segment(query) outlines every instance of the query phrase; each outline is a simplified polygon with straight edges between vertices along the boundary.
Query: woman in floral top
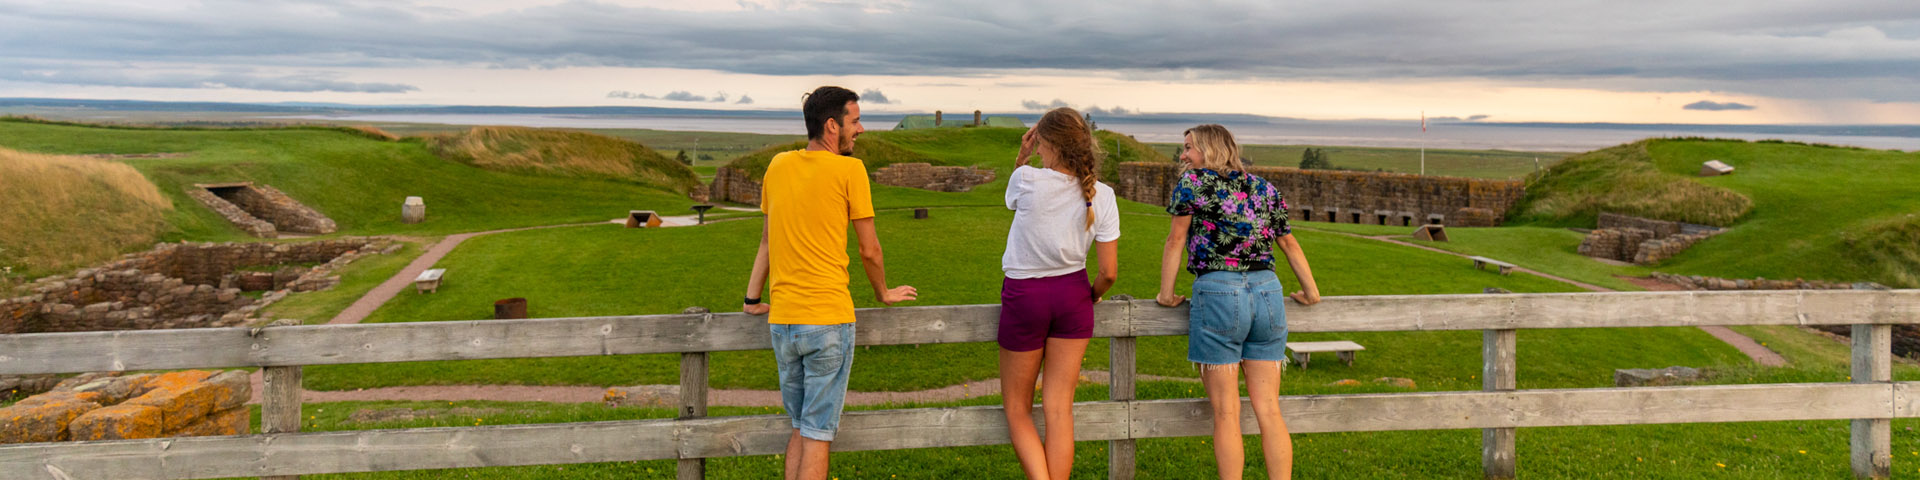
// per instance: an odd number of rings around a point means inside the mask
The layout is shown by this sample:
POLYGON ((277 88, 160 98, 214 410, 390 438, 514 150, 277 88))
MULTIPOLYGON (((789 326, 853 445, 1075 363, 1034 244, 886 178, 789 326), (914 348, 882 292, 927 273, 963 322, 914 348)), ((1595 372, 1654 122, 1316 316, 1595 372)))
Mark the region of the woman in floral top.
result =
POLYGON ((1214 416, 1214 449, 1221 479, 1240 479, 1245 462, 1241 442, 1239 372, 1244 371, 1251 402, 1263 435, 1261 440, 1270 479, 1291 478, 1292 443, 1279 409, 1278 396, 1287 332, 1283 299, 1290 297, 1303 306, 1317 304, 1321 298, 1306 259, 1288 224, 1287 204, 1272 184, 1245 171, 1238 147, 1224 126, 1209 124, 1187 130, 1180 160, 1188 166, 1173 189, 1167 210, 1174 217, 1165 247, 1158 304, 1175 308, 1186 299, 1174 293, 1180 265, 1196 275, 1190 315, 1188 359, 1200 366, 1214 416), (1301 290, 1287 295, 1274 271, 1276 244, 1302 286, 1301 290))

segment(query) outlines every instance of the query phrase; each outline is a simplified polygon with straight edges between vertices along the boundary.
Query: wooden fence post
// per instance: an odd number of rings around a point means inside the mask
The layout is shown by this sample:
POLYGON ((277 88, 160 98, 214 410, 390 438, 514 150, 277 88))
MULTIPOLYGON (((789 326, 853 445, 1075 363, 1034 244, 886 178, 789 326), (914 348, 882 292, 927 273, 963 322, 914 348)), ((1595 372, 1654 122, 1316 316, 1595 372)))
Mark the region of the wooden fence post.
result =
MULTIPOLYGON (((1511 329, 1483 330, 1483 391, 1514 391, 1517 387, 1517 331, 1511 329)), ((1486 479, 1514 479, 1517 471, 1516 446, 1517 428, 1489 428, 1482 431, 1483 471, 1486 479)))
MULTIPOLYGON (((1115 337, 1110 339, 1109 347, 1110 359, 1110 401, 1129 401, 1135 399, 1136 337, 1115 337)), ((1136 449, 1135 440, 1129 439, 1109 440, 1109 478, 1115 480, 1130 480, 1134 478, 1136 463, 1135 457, 1136 449)))
MULTIPOLYGON (((302 366, 285 366, 283 367, 266 367, 262 369, 263 383, 261 410, 261 433, 292 433, 301 431, 302 423, 302 366)), ((300 325, 297 321, 281 320, 273 323, 267 328, 254 330, 253 334, 257 337, 263 333, 271 334, 272 327, 300 325)), ((299 476, 269 476, 262 480, 298 480, 299 476)))
MULTIPOLYGON (((680 401, 679 419, 701 418, 707 416, 707 407, 709 368, 709 353, 704 352, 683 353, 681 360, 679 397, 680 401)), ((696 480, 705 478, 705 458, 683 458, 678 460, 677 469, 677 480, 696 480)), ((709 313, 702 318, 703 323, 712 319, 712 315, 709 313)), ((708 313, 702 307, 699 313, 708 313)))
MULTIPOLYGON (((1856 478, 1886 479, 1891 475, 1891 427, 1890 418, 1893 412, 1889 411, 1881 418, 1855 419, 1851 421, 1850 436, 1851 466, 1856 478)), ((1891 382, 1891 325, 1879 325, 1859 324, 1852 326, 1851 334, 1852 354, 1851 370, 1852 384, 1870 383, 1887 384, 1891 382)))

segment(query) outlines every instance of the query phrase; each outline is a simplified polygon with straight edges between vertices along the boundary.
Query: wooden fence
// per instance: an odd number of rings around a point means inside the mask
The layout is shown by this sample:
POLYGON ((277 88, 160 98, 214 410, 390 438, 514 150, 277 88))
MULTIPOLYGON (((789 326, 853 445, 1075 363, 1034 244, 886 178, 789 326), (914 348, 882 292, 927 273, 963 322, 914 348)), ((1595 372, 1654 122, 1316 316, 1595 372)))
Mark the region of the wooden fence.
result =
MULTIPOLYGON (((0 335, 0 375, 198 368, 264 367, 266 378, 261 435, 0 445, 0 479, 184 479, 679 459, 679 478, 702 478, 705 458, 781 454, 791 429, 784 415, 705 417, 708 352, 769 349, 769 334, 762 317, 726 313, 547 319, 0 335), (301 365, 640 354, 682 353, 680 419, 299 433, 301 365)), ((1295 433, 1454 429, 1483 429, 1483 464, 1488 478, 1513 478, 1515 471, 1514 429, 1531 427, 1851 419, 1852 470, 1859 477, 1885 478, 1890 470, 1890 419, 1920 416, 1920 382, 1891 382, 1890 324, 1920 324, 1920 290, 1864 291, 1674 292, 1338 297, 1288 312, 1291 332, 1483 330, 1484 391, 1282 396, 1282 410, 1295 433), (1516 329, 1700 326, 1710 325, 1852 325, 1852 382, 1832 383, 1516 390, 1516 329)), ((1213 420, 1206 399, 1135 400, 1135 338, 1186 334, 1187 308, 1161 308, 1148 300, 1100 303, 1095 336, 1111 338, 1112 400, 1076 404, 1076 440, 1111 442, 1111 478, 1133 477, 1135 439, 1208 436, 1213 420)), ((858 451, 1006 444, 1005 422, 997 405, 847 412, 833 450, 858 451)), ((997 323, 997 304, 860 310, 857 343, 875 345, 992 341, 997 323)), ((1258 432, 1251 408, 1242 408, 1244 431, 1258 432)))

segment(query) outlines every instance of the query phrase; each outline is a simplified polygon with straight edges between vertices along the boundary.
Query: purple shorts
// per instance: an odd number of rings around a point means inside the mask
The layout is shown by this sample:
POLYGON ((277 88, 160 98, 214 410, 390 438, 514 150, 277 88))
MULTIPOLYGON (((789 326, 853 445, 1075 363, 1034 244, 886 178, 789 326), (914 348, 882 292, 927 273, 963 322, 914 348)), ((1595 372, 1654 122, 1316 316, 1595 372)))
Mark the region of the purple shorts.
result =
POLYGON ((1059 276, 1028 279, 1003 278, 1002 305, 997 340, 1000 346, 1008 351, 1025 352, 1043 348, 1047 338, 1087 339, 1092 337, 1094 325, 1093 294, 1086 272, 1083 270, 1059 276))

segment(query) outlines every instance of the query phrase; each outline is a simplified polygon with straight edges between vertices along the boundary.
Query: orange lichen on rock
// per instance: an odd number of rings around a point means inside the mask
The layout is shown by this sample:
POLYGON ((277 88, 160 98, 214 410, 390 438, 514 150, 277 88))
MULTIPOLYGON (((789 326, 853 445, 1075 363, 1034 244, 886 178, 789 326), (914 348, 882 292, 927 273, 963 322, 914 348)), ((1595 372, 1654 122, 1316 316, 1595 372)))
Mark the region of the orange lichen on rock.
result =
POLYGON ((77 441, 155 438, 160 436, 162 415, 159 409, 148 406, 123 404, 94 410, 74 419, 68 426, 71 439, 77 441))
POLYGON ((235 408, 209 414, 200 421, 176 431, 165 432, 163 437, 221 436, 242 435, 249 433, 251 417, 249 409, 244 408, 235 408))
POLYGON ((80 395, 69 392, 37 396, 0 410, 0 443, 27 443, 61 441, 69 439, 67 427, 72 420, 88 412, 101 408, 100 404, 85 399, 80 395))

